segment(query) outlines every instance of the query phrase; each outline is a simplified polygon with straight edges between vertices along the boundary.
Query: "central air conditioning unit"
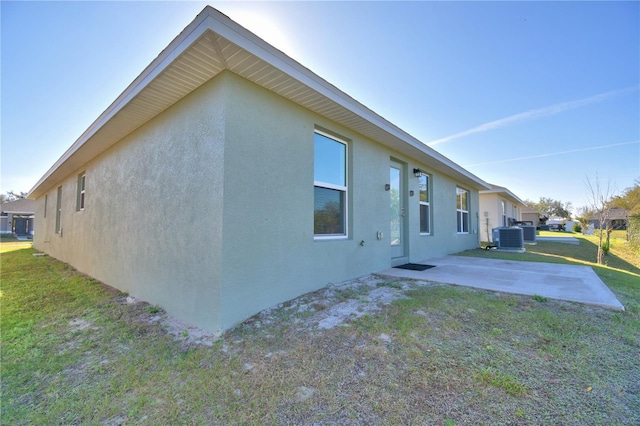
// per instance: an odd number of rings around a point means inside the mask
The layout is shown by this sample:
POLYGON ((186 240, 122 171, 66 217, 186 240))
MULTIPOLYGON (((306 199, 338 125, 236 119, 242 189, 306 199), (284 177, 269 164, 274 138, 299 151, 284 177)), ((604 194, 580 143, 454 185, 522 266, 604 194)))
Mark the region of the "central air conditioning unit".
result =
POLYGON ((524 238, 523 229, 519 227, 503 227, 501 228, 496 228, 492 229, 493 243, 499 250, 506 250, 520 252, 524 252, 524 238))
POLYGON ((532 225, 518 225, 518 227, 522 228, 523 232, 523 239, 525 244, 530 244, 535 245, 536 243, 536 227, 532 225))

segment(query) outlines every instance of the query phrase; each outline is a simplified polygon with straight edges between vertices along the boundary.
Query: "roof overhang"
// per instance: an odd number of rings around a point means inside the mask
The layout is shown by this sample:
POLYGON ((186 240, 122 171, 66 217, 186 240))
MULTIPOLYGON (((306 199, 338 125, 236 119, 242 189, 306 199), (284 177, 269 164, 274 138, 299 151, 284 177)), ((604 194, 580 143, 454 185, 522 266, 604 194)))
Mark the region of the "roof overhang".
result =
POLYGON ((496 194, 505 198, 512 202, 517 204, 524 208, 528 206, 518 197, 509 190, 509 189, 495 185, 490 185, 492 189, 486 190, 481 190, 479 195, 490 194, 496 194))
POLYGON ((15 217, 15 216, 19 215, 20 216, 25 216, 32 217, 34 216, 34 212, 30 212, 12 211, 4 211, 1 213, 6 214, 10 214, 15 217))
POLYGON ((224 15, 208 5, 160 54, 90 126, 38 181, 29 194, 28 198, 37 198, 89 161, 223 71, 231 71, 269 90, 403 154, 474 189, 481 190, 491 188, 487 183, 386 120, 224 15))

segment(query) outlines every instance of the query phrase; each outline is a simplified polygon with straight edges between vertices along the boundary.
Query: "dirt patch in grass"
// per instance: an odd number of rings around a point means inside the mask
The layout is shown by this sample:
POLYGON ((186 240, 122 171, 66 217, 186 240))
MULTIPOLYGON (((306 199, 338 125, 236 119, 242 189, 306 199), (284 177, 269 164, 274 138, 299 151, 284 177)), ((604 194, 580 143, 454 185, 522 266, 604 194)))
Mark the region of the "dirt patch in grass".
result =
MULTIPOLYGON (((243 330, 252 329, 260 330, 269 327, 277 327, 287 322, 298 331, 309 331, 328 330, 341 326, 347 326, 349 322, 362 316, 375 314, 397 299, 406 298, 406 291, 413 288, 438 285, 439 284, 407 280, 397 280, 370 275, 365 277, 336 284, 267 309, 242 323, 237 329, 243 330)), ((202 345, 211 346, 223 337, 209 333, 190 324, 167 315, 158 315, 152 320, 159 321, 168 332, 184 345, 202 345)), ((128 303, 138 303, 133 299, 128 303)))
POLYGON ((345 425, 410 424, 468 425, 483 424, 640 424, 640 308, 640 291, 626 288, 627 312, 614 312, 578 304, 495 293, 432 283, 370 276, 331 286, 264 311, 221 336, 214 336, 168 317, 161 309, 107 289, 50 258, 34 258, 28 253, 3 255, 2 366, 2 411, 5 424, 260 424, 345 425), (15 269, 30 268, 28 278, 15 269))

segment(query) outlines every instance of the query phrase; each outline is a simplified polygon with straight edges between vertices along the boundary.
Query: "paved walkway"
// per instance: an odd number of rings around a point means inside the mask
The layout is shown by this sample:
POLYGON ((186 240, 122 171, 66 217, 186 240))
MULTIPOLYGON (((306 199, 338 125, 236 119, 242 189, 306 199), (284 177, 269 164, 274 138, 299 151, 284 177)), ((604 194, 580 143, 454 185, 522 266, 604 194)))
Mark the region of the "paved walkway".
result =
POLYGON ((536 241, 555 242, 561 243, 578 245, 580 244, 578 239, 574 237, 566 237, 558 236, 560 237, 552 236, 536 236, 536 241))
POLYGON ((619 302, 613 293, 596 274, 591 267, 585 266, 504 260, 458 256, 447 256, 439 258, 431 259, 418 263, 436 266, 424 271, 417 271, 393 268, 378 272, 381 275, 439 282, 508 293, 543 296, 549 298, 589 304, 616 310, 624 310, 624 306, 619 302))

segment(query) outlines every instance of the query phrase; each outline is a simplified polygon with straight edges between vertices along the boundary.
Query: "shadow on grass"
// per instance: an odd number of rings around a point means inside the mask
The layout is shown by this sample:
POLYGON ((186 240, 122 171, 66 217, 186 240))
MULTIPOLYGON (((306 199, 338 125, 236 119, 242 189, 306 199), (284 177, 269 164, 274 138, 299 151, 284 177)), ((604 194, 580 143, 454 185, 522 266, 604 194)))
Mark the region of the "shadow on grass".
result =
POLYGON ((597 258, 598 246, 590 240, 584 239, 580 239, 579 249, 574 245, 550 242, 539 242, 540 247, 535 246, 527 247, 527 251, 545 257, 556 257, 562 259, 561 263, 582 264, 586 264, 596 267, 607 267, 621 270, 635 275, 640 276, 640 268, 611 252, 605 254, 603 259, 605 263, 603 266, 596 263, 597 258))
POLYGON ((604 256, 605 265, 599 265, 596 263, 597 255, 597 245, 587 239, 583 238, 579 240, 579 245, 567 244, 557 242, 541 241, 534 245, 525 245, 526 252, 520 253, 492 250, 482 250, 478 249, 470 250, 460 253, 458 255, 489 258, 494 258, 519 261, 523 261, 585 265, 595 267, 607 267, 616 269, 640 277, 640 268, 611 252, 604 256))

